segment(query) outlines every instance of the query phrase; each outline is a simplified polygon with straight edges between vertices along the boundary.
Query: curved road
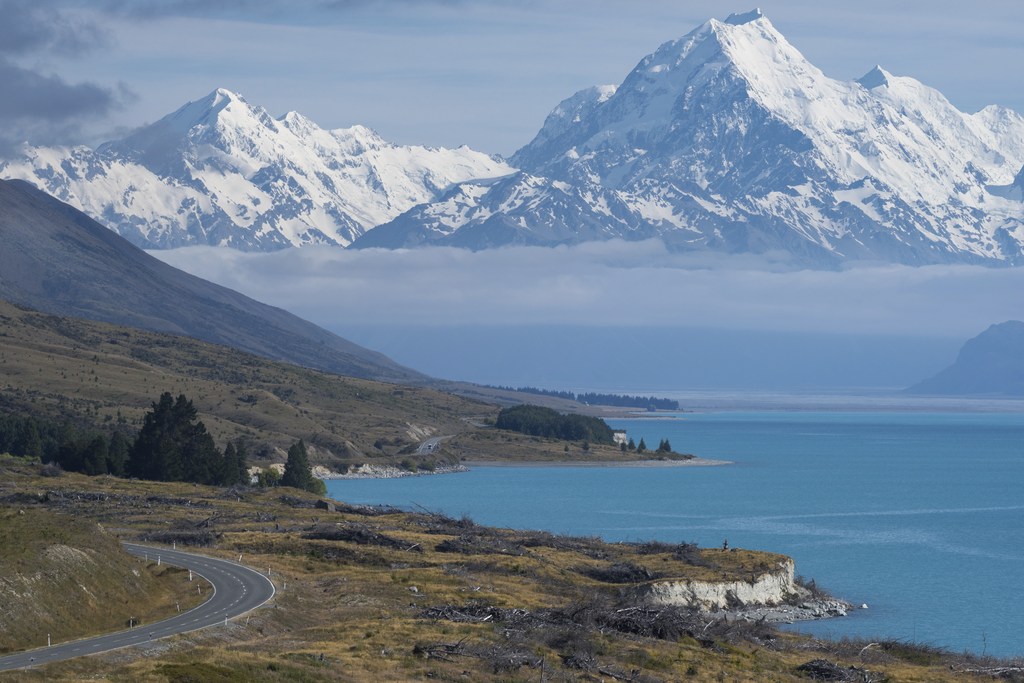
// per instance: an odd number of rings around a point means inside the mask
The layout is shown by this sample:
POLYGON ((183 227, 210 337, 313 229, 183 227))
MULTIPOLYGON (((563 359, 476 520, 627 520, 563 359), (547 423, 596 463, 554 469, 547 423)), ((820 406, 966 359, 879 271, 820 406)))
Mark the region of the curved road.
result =
POLYGON ((0 658, 0 671, 29 667, 146 643, 156 640, 224 623, 228 620, 242 615, 264 604, 275 595, 275 587, 268 577, 252 569, 229 561, 174 550, 122 543, 127 552, 140 557, 159 558, 162 563, 189 569, 213 585, 213 594, 207 601, 191 610, 157 622, 139 625, 132 629, 31 650, 0 658))

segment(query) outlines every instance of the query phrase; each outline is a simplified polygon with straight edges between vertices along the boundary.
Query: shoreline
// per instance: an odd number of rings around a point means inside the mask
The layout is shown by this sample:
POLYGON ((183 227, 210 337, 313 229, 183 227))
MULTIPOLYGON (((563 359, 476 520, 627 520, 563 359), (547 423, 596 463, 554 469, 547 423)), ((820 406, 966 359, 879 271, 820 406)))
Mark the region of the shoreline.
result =
POLYGON ((694 458, 682 460, 647 460, 625 461, 618 460, 606 461, 591 460, 587 461, 490 461, 476 461, 464 460, 461 464, 467 468, 502 467, 553 467, 598 468, 602 467, 615 468, 661 468, 684 467, 705 467, 722 466, 736 464, 732 461, 702 458, 694 458))
POLYGON ((345 473, 329 471, 321 466, 314 467, 313 475, 322 480, 388 479, 461 473, 476 468, 526 468, 530 467, 545 468, 567 467, 574 468, 663 468, 686 467, 714 467, 736 464, 732 461, 701 458, 692 458, 684 460, 588 461, 463 461, 457 465, 438 465, 434 471, 410 471, 391 466, 365 465, 345 473))
POLYGON ((372 479, 388 479, 449 474, 464 472, 468 472, 469 468, 464 465, 439 465, 433 470, 423 470, 411 471, 392 466, 372 465, 363 465, 351 471, 344 473, 330 471, 317 465, 318 469, 314 468, 313 476, 324 481, 337 480, 372 479))

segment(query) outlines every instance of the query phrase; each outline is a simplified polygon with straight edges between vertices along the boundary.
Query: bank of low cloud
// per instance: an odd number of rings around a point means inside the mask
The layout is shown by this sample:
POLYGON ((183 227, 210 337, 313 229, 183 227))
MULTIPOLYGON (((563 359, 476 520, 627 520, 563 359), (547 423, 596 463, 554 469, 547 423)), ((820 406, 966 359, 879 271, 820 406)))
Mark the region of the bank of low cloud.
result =
POLYGON ((473 252, 448 248, 348 251, 322 246, 260 254, 199 247, 152 253, 168 263, 335 329, 346 322, 361 325, 508 325, 673 326, 807 332, 971 337, 992 323, 1024 317, 1024 269, 969 266, 856 265, 840 271, 793 270, 782 255, 760 257, 670 253, 659 241, 625 242, 614 241, 551 249, 524 247, 473 252))

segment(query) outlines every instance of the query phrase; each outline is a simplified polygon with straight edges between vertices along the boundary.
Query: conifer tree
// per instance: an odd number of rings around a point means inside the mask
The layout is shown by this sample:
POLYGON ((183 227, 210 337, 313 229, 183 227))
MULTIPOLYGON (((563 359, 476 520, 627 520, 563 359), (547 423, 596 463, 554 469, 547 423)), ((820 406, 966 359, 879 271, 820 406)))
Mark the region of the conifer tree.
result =
POLYGON ((308 460, 308 454, 304 442, 300 440, 289 448, 285 469, 280 481, 280 486, 289 486, 316 493, 325 493, 325 487, 323 482, 313 477, 308 460))
POLYGON ((642 437, 637 448, 637 452, 640 453, 644 453, 646 450, 646 444, 644 438, 642 437))
POLYGON ((61 444, 53 458, 53 461, 60 465, 61 468, 67 471, 80 472, 84 471, 83 456, 83 450, 80 444, 74 441, 66 441, 61 444))
POLYGON ((130 475, 141 479, 158 480, 180 480, 182 472, 181 458, 176 441, 176 431, 174 423, 174 399, 168 391, 160 395, 159 401, 152 404, 152 409, 144 417, 143 424, 131 449, 129 460, 126 466, 126 472, 130 475))
POLYGON ((106 438, 101 435, 97 435, 88 442, 85 446, 81 456, 82 466, 81 470, 84 474, 92 476, 108 473, 107 463, 108 455, 108 444, 106 438))
POLYGON ((42 441, 36 421, 31 418, 27 418, 22 423, 12 446, 12 450, 13 454, 25 457, 41 458, 43 454, 42 441))
POLYGON ((107 462, 107 472, 116 476, 123 476, 125 472, 125 468, 129 455, 130 449, 130 445, 124 434, 115 430, 108 445, 107 462))
POLYGON ((236 453, 235 458, 235 465, 237 478, 236 483, 246 485, 250 484, 249 466, 246 449, 240 440, 235 446, 236 453))
POLYGON ((303 440, 299 440, 289 448, 288 455, 283 474, 280 481, 280 486, 288 486, 306 490, 312 477, 308 460, 308 454, 303 440))
POLYGON ((225 448, 218 477, 220 485, 229 486, 240 484, 249 485, 248 467, 244 448, 241 443, 236 444, 229 442, 225 448))

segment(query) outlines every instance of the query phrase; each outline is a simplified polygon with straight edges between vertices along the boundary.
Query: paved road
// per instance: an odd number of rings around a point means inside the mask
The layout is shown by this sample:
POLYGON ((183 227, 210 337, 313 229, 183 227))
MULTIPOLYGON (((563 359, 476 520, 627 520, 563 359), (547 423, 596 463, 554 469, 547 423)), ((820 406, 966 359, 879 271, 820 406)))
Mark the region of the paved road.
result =
POLYGON ((434 453, 439 449, 441 443, 452 438, 452 434, 447 436, 435 437, 426 440, 420 443, 415 454, 424 455, 434 453))
POLYGON ((189 569, 209 582, 214 588, 212 597, 198 607, 162 621, 141 625, 128 630, 32 650, 0 658, 0 671, 29 667, 146 643, 163 638, 225 623, 225 620, 240 616, 264 604, 272 598, 275 592, 274 584, 264 575, 252 569, 232 562, 174 550, 124 543, 124 548, 133 555, 149 557, 171 565, 189 569))
POLYGON ((416 454, 422 455, 432 453, 437 447, 440 442, 440 438, 434 437, 421 442, 417 449, 416 454))

